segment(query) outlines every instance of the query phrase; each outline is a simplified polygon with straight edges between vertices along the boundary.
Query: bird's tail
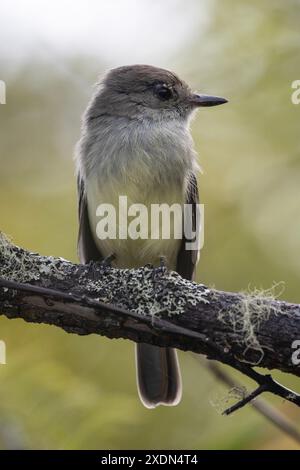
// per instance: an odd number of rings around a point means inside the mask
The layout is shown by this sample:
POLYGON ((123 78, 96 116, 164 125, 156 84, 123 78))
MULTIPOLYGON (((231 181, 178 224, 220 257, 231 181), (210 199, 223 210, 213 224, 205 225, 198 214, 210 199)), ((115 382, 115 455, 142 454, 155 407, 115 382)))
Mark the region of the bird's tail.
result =
POLYGON ((139 342, 136 346, 136 358, 137 380, 138 389, 140 398, 145 407, 150 408, 154 408, 159 405, 175 406, 180 402, 182 393, 181 378, 180 370, 176 350, 169 348, 162 348, 139 342))

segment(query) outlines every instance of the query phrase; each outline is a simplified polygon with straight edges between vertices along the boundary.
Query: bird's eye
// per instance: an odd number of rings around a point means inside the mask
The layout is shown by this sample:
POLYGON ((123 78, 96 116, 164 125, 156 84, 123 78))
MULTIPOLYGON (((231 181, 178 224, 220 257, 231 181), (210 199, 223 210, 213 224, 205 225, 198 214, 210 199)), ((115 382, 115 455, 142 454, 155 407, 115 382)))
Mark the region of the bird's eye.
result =
POLYGON ((163 84, 157 84, 155 87, 155 93, 160 100, 165 101, 170 99, 173 95, 172 91, 167 85, 163 84))

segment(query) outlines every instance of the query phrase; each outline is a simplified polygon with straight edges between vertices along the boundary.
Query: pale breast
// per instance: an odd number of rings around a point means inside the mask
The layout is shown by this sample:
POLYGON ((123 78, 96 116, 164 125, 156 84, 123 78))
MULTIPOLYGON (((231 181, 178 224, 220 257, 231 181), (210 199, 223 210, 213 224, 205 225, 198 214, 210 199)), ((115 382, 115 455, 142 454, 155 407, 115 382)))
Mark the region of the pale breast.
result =
POLYGON ((162 256, 166 258, 167 264, 170 269, 175 269, 177 255, 181 241, 183 223, 182 218, 184 199, 184 184, 174 186, 172 182, 166 187, 155 186, 155 182, 149 174, 142 184, 136 172, 128 173, 126 180, 114 179, 104 182, 99 181, 97 177, 90 179, 87 188, 88 207, 91 226, 97 246, 103 255, 107 256, 113 253, 116 255, 116 266, 121 267, 138 267, 148 263, 158 265, 162 256), (112 224, 110 232, 108 224, 112 224), (107 212, 111 211, 110 217, 107 212))
POLYGON ((190 134, 184 123, 175 121, 152 124, 148 122, 120 122, 114 119, 111 123, 110 132, 107 131, 107 123, 98 123, 97 127, 92 131, 93 135, 85 134, 81 148, 80 165, 82 165, 87 195, 90 223, 96 243, 103 256, 116 254, 116 264, 120 267, 138 267, 147 263, 158 265, 161 256, 165 257, 170 268, 174 269, 182 235, 182 215, 188 177, 189 173, 196 169, 196 161, 190 134), (104 204, 115 213, 115 218, 110 216, 110 225, 116 230, 106 236, 104 204), (162 218, 152 206, 164 204, 164 219, 167 224, 169 207, 169 232, 163 230, 162 218), (126 207, 120 205, 120 197, 126 198, 126 207), (137 205, 143 206, 146 210, 139 211, 137 205), (86 140, 90 145, 83 145, 86 140), (119 133, 115 132, 118 127, 119 133))

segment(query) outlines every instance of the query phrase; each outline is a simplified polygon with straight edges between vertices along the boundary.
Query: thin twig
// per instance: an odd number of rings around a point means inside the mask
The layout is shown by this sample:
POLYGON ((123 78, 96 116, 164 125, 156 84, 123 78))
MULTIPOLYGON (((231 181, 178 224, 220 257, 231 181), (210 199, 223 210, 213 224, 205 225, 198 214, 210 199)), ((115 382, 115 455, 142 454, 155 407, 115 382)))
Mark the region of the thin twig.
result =
POLYGON ((235 411, 243 407, 250 402, 251 402, 260 395, 267 390, 265 385, 260 385, 260 386, 236 403, 222 412, 223 415, 229 415, 235 411))
MULTIPOLYGON (((271 405, 261 398, 257 398, 249 403, 254 409, 268 420, 282 432, 294 439, 298 443, 300 443, 300 433, 291 421, 285 416, 271 405)), ((234 379, 220 366, 214 361, 210 361, 194 353, 193 356, 201 365, 209 370, 213 374, 216 379, 225 384, 232 389, 240 389, 243 387, 234 379)))

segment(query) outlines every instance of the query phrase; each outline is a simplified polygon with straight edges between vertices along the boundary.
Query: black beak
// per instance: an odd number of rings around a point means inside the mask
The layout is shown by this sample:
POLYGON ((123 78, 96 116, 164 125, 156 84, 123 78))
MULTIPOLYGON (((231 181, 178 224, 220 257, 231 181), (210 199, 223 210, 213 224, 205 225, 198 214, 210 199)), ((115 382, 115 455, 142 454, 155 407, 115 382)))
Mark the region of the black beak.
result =
POLYGON ((208 107, 220 105, 228 102, 228 100, 224 98, 216 96, 212 96, 203 94, 197 95, 199 94, 193 94, 190 99, 192 103, 193 104, 197 107, 208 107))

